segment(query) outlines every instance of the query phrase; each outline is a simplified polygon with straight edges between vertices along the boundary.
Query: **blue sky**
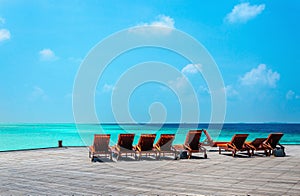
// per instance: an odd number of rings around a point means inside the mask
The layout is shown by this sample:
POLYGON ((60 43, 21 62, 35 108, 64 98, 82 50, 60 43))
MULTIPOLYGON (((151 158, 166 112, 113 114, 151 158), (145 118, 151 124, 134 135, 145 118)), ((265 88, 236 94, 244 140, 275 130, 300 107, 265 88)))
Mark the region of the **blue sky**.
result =
MULTIPOLYGON (((90 50, 99 42, 112 34, 127 28, 138 26, 164 26, 182 31, 192 36, 206 48, 217 64, 224 81, 227 98, 225 122, 299 122, 300 118, 300 52, 299 48, 300 42, 300 2, 295 0, 287 1, 195 1, 78 1, 27 1, 0 0, 0 122, 73 122, 72 101, 73 84, 80 65, 90 50)), ((111 96, 117 81, 124 72, 136 64, 149 61, 157 61, 167 63, 180 71, 191 83, 198 96, 201 114, 198 122, 209 122, 211 109, 210 92, 201 75, 189 61, 173 53, 162 49, 146 48, 139 50, 134 50, 124 54, 112 62, 98 82, 95 95, 95 105, 99 118, 104 122, 115 122, 111 106, 111 96)), ((135 90, 128 103, 132 117, 139 122, 150 121, 148 112, 150 104, 158 102, 163 104, 167 113, 166 122, 179 122, 180 104, 175 94, 166 87, 156 83, 149 83, 141 86, 135 90)), ((184 84, 175 78, 172 84, 184 91, 184 84)))

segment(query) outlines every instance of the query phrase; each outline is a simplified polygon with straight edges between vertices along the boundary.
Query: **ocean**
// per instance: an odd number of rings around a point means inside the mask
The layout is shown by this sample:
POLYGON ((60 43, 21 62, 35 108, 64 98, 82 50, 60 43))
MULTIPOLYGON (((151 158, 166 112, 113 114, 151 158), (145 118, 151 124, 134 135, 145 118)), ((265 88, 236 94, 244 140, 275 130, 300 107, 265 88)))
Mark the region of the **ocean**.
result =
MULTIPOLYGON (((0 151, 22 150, 43 148, 58 147, 58 140, 62 140, 63 146, 88 146, 92 144, 94 133, 107 133, 111 134, 111 139, 110 144, 113 145, 117 142, 118 134, 123 133, 136 133, 134 143, 137 144, 140 134, 147 133, 157 133, 156 141, 161 133, 176 133, 174 144, 181 144, 184 142, 186 134, 190 129, 207 129, 212 138, 216 141, 230 141, 233 135, 237 133, 249 133, 248 141, 250 141, 257 137, 266 137, 273 132, 281 132, 285 134, 279 143, 284 144, 300 144, 300 124, 263 123, 227 123, 223 125, 222 129, 215 129, 207 124, 163 124, 165 125, 153 124, 148 125, 144 124, 135 125, 129 124, 82 124, 78 125, 69 123, 70 124, 0 124, 0 151)), ((206 138, 203 134, 201 141, 206 138)))

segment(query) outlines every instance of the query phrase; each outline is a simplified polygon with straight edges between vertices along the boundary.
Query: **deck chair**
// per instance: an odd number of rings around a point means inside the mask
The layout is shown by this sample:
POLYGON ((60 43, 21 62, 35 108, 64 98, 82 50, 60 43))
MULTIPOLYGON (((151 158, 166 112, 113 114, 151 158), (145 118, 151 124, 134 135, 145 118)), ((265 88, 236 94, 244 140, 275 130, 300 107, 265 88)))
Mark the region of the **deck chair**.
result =
POLYGON ((250 142, 245 142, 245 146, 246 145, 250 148, 252 152, 251 154, 254 155, 254 151, 265 150, 264 146, 263 148, 263 142, 268 138, 257 138, 252 141, 250 142))
POLYGON ((275 149, 276 151, 277 146, 279 146, 279 148, 283 150, 284 155, 285 155, 284 150, 284 146, 283 146, 280 144, 279 143, 280 140, 284 134, 282 133, 271 133, 271 135, 270 133, 268 137, 263 143, 263 147, 265 151, 267 156, 274 154, 275 149))
POLYGON ((178 158, 177 157, 177 153, 175 149, 173 148, 172 144, 175 138, 175 134, 161 134, 159 139, 155 145, 154 146, 155 149, 158 153, 158 158, 160 158, 162 153, 163 157, 166 154, 174 154, 174 159, 178 158))
POLYGON ((154 150, 153 145, 156 135, 157 134, 141 134, 140 138, 139 139, 138 143, 134 148, 136 153, 136 159, 140 160, 143 153, 144 154, 146 155, 146 156, 151 154, 155 154, 155 158, 157 159, 157 151, 154 150), (139 156, 137 156, 138 153, 139 156))
POLYGON ((117 155, 117 161, 123 155, 121 154, 125 154, 127 158, 127 154, 135 155, 135 151, 132 144, 134 139, 135 134, 119 134, 118 139, 118 143, 114 146, 112 148, 113 153, 117 155))
POLYGON ((218 144, 225 144, 228 142, 220 141, 213 141, 213 140, 207 131, 207 130, 204 129, 202 130, 206 137, 206 138, 202 143, 203 146, 217 147, 218 144))
POLYGON ((206 148, 204 148, 200 142, 201 134, 202 134, 202 130, 190 130, 187 135, 186 138, 185 142, 183 146, 186 151, 187 149, 188 154, 188 158, 191 158, 192 154, 192 153, 196 153, 201 152, 199 153, 204 153, 204 157, 206 160, 207 156, 206 148))
POLYGON ((238 151, 247 151, 249 157, 250 155, 251 157, 250 149, 246 144, 245 146, 245 142, 249 134, 235 134, 232 139, 231 142, 229 142, 225 144, 220 144, 216 145, 219 147, 219 154, 221 154, 221 150, 230 151, 232 152, 232 156, 234 157, 238 151))
POLYGON ((91 161, 94 161, 94 158, 99 156, 104 155, 105 157, 109 156, 112 161, 112 154, 111 149, 109 146, 110 138, 110 134, 95 134, 94 137, 93 145, 89 147, 89 158, 91 158, 91 161))

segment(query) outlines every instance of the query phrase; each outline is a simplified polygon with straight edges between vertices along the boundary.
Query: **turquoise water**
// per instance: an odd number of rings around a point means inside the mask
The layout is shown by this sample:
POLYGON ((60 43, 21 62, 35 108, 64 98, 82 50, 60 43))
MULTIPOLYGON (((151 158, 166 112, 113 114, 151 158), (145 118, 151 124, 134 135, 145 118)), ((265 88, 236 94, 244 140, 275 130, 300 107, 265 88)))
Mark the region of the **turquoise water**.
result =
MULTIPOLYGON (((64 146, 87 146, 92 144, 94 133, 107 133, 111 134, 111 146, 116 143, 119 133, 135 133, 136 135, 134 142, 136 144, 139 138, 139 135, 143 133, 157 133, 156 141, 161 133, 176 133, 174 144, 180 144, 184 142, 186 134, 190 129, 194 129, 196 127, 200 129, 207 129, 208 124, 191 125, 187 124, 182 125, 176 124, 166 124, 162 126, 156 125, 125 125, 109 124, 99 125, 93 124, 85 125, 65 124, 0 124, 0 151, 30 149, 54 147, 58 146, 58 140, 62 140, 64 146)), ((236 133, 246 133, 250 134, 247 140, 251 140, 257 137, 267 137, 270 132, 283 132, 284 136, 281 140, 281 144, 300 144, 300 124, 224 124, 222 130, 217 130, 209 129, 208 131, 215 141, 230 141, 231 137, 236 133)), ((203 135, 202 140, 206 138, 203 135)))

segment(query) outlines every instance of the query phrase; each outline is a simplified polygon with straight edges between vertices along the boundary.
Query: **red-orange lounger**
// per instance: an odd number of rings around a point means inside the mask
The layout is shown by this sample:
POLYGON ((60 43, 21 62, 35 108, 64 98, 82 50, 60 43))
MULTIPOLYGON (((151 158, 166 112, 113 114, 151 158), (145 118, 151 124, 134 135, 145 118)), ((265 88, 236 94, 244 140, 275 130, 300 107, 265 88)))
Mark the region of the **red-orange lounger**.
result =
POLYGON ((135 151, 132 144, 133 144, 133 142, 135 134, 119 134, 118 141, 118 143, 114 146, 112 148, 113 153, 117 155, 117 160, 123 155, 121 154, 125 154, 127 158, 127 154, 135 155, 135 151))
POLYGON ((104 155, 105 157, 109 156, 112 161, 112 154, 111 150, 109 146, 110 138, 110 134, 95 134, 94 137, 93 145, 89 147, 89 159, 90 157, 92 162, 96 156, 99 156, 104 155))
POLYGON ((249 156, 251 156, 250 149, 247 145, 245 145, 246 138, 248 137, 248 134, 235 134, 232 139, 231 142, 229 142, 225 144, 220 144, 216 145, 219 147, 219 154, 221 154, 221 150, 230 151, 232 152, 232 156, 235 156, 238 151, 247 151, 249 156))
POLYGON ((187 135, 186 138, 184 145, 183 143, 183 147, 188 153, 188 158, 190 158, 192 157, 192 153, 197 153, 199 152, 204 154, 204 158, 208 158, 207 157, 206 147, 205 149, 200 142, 201 134, 202 134, 202 130, 190 130, 187 135))
POLYGON ((175 149, 173 148, 172 144, 175 138, 175 134, 161 134, 159 140, 157 142, 154 146, 158 153, 158 157, 160 158, 162 153, 163 157, 166 154, 174 154, 174 159, 178 158, 177 157, 177 154, 175 149))
MULTIPOLYGON (((263 146, 264 141, 268 138, 257 138, 255 139, 251 142, 247 142, 245 143, 252 151, 252 155, 254 155, 254 151, 265 150, 265 148, 263 146)), ((267 154, 266 150, 265 153, 267 154)))
POLYGON ((136 152, 139 156, 138 157, 136 156, 137 159, 141 159, 142 154, 145 154, 146 156, 151 154, 155 154, 156 159, 157 157, 157 152, 158 151, 154 150, 153 145, 156 135, 157 134, 142 134, 140 137, 138 144, 134 147, 134 148, 136 152))
POLYGON ((277 147, 278 146, 283 150, 283 154, 285 155, 284 148, 285 147, 280 144, 279 143, 280 140, 284 134, 282 133, 271 133, 263 144, 263 146, 267 152, 267 156, 268 155, 274 154, 274 151, 277 147))

